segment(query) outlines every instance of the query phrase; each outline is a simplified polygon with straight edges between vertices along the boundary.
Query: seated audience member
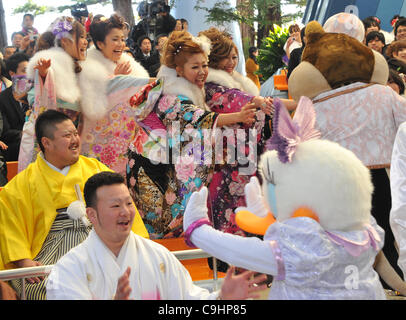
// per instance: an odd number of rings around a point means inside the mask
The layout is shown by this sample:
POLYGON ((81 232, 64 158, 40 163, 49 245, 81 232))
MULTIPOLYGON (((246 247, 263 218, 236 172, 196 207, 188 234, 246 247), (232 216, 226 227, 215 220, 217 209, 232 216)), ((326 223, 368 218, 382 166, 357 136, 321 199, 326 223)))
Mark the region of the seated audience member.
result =
POLYGON ((369 32, 376 31, 380 31, 380 21, 378 21, 375 17, 369 16, 371 17, 368 17, 363 20, 362 21, 364 25, 365 31, 365 36, 367 36, 369 32))
POLYGON ((6 62, 7 69, 13 81, 13 85, 0 93, 0 110, 3 120, 3 131, 0 138, 8 147, 8 148, 4 153, 6 161, 17 161, 19 152, 23 125, 24 125, 26 114, 29 109, 27 98, 27 92, 31 87, 26 78, 26 68, 28 64, 29 58, 26 54, 19 52, 9 58, 6 62))
POLYGON ((166 34, 161 34, 157 36, 155 42, 155 50, 159 52, 159 56, 161 56, 163 51, 163 48, 165 43, 168 39, 168 35, 166 34))
POLYGON ((395 41, 393 42, 386 48, 385 53, 388 60, 395 59, 406 63, 406 40, 398 40, 400 41, 395 41))
POLYGON ((6 60, 16 52, 17 48, 13 46, 6 46, 4 49, 4 55, 3 60, 6 60))
POLYGON ((182 23, 181 19, 176 19, 176 24, 174 30, 175 31, 182 31, 182 23))
POLYGON ((136 210, 130 194, 123 177, 117 173, 107 172, 101 172, 89 178, 84 187, 84 195, 86 203, 86 214, 94 227, 86 240, 71 250, 57 262, 50 273, 46 287, 48 299, 118 299, 170 299, 174 300, 207 299, 245 299, 254 296, 254 292, 265 289, 265 285, 257 286, 253 284, 265 280, 265 275, 259 276, 251 280, 252 272, 247 271, 237 276, 232 275, 233 270, 229 271, 224 281, 221 291, 211 293, 207 290, 194 285, 188 272, 172 253, 162 246, 150 240, 145 239, 131 232, 131 226, 136 210))
POLYGON ((286 53, 288 59, 290 59, 290 54, 293 50, 301 47, 302 45, 301 37, 300 32, 300 27, 296 24, 294 24, 289 26, 288 30, 289 34, 289 37, 286 42, 284 46, 284 49, 286 53))
POLYGON ((365 37, 371 32, 376 31, 380 32, 383 34, 384 38, 384 43, 385 45, 390 43, 395 40, 394 39, 394 35, 382 29, 381 28, 381 23, 380 19, 374 16, 369 16, 362 21, 364 25, 365 31, 365 37))
POLYGON ((17 48, 17 52, 20 49, 22 42, 24 38, 25 34, 21 32, 14 32, 11 37, 12 45, 13 46, 17 48))
POLYGON ((182 25, 182 30, 184 31, 188 31, 188 21, 186 19, 182 18, 181 20, 180 18, 182 25))
POLYGON ((290 52, 290 56, 288 66, 287 78, 289 78, 294 69, 300 64, 303 51, 305 47, 306 42, 305 35, 305 31, 306 27, 303 27, 300 32, 300 39, 301 37, 302 46, 293 50, 290 52))
MULTIPOLYGON (((0 192, 0 269, 20 268, 55 264, 64 254, 87 238, 91 226, 85 218, 85 207, 80 201, 85 183, 90 176, 102 171, 110 171, 110 169, 96 159, 80 156, 80 140, 76 127, 68 116, 55 110, 47 110, 38 116, 35 126, 36 139, 42 152, 37 155, 37 159, 24 170, 17 174, 0 192)), ((37 277, 29 278, 25 285, 27 299, 46 299, 44 280, 37 277)), ((148 237, 147 232, 139 215, 136 211, 133 227, 136 233, 148 237)), ((11 285, 21 295, 21 280, 14 280, 11 285)))
POLYGON ((388 82, 387 85, 389 86, 396 92, 400 95, 404 95, 405 89, 405 83, 402 77, 403 76, 400 76, 398 72, 393 69, 390 69, 389 72, 388 82))
POLYGON ((396 41, 401 40, 406 40, 406 18, 399 18, 395 25, 394 30, 395 39, 396 41))
POLYGON ((139 50, 135 53, 135 60, 139 62, 148 72, 151 77, 156 77, 160 64, 160 57, 158 52, 152 48, 152 41, 148 36, 144 35, 144 36, 140 37, 138 41, 138 46, 139 50))
POLYGON ((384 55, 385 43, 385 38, 383 34, 381 32, 377 31, 370 31, 366 37, 366 42, 365 44, 372 49, 384 55))

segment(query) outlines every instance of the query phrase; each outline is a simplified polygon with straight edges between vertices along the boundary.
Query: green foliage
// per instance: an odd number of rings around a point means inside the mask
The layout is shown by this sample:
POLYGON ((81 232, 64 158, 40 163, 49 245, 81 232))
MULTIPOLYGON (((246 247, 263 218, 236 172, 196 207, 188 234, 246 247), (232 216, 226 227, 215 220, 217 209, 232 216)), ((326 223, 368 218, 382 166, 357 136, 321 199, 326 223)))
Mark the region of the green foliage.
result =
POLYGON ((289 34, 287 28, 283 28, 278 25, 274 24, 274 31, 271 30, 268 37, 264 38, 261 45, 257 59, 259 66, 259 71, 263 76, 263 80, 266 81, 270 77, 280 68, 284 65, 282 59, 285 54, 283 47, 288 38, 289 34))
POLYGON ((30 13, 35 16, 43 14, 47 12, 62 12, 66 10, 71 8, 71 6, 79 3, 83 3, 87 5, 100 4, 104 5, 113 3, 111 0, 70 0, 71 3, 69 4, 56 7, 50 6, 38 5, 32 0, 27 0, 26 3, 18 7, 13 10, 13 14, 24 13, 30 13))
POLYGON ((43 14, 48 11, 54 11, 54 8, 51 8, 47 6, 39 5, 35 3, 31 0, 28 0, 25 4, 20 6, 13 10, 13 14, 24 13, 30 13, 34 15, 35 16, 42 14, 43 14))

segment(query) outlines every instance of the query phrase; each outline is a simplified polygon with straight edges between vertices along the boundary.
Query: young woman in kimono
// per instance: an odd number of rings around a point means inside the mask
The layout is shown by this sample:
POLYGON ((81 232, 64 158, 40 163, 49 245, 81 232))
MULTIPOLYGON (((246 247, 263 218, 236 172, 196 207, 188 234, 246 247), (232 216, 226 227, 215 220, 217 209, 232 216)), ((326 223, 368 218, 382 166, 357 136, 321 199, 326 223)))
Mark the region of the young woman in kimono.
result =
POLYGON ((166 238, 182 236, 183 230, 182 225, 184 208, 191 193, 203 185, 207 185, 210 180, 213 163, 212 143, 214 138, 213 129, 239 122, 250 124, 255 120, 255 105, 251 103, 244 105, 239 112, 220 114, 209 110, 205 103, 204 85, 208 74, 208 58, 210 43, 206 37, 196 38, 184 31, 174 31, 170 36, 164 48, 161 68, 157 76, 158 81, 147 86, 131 99, 131 103, 137 110, 137 119, 139 127, 129 151, 129 164, 127 174, 127 182, 137 207, 152 238, 166 238))
POLYGON ((128 147, 133 138, 135 125, 134 116, 134 109, 130 107, 129 100, 141 87, 149 82, 149 74, 143 67, 130 56, 124 52, 125 44, 124 30, 125 26, 123 17, 113 14, 109 19, 104 18, 90 25, 90 35, 95 46, 88 48, 87 58, 82 64, 82 71, 79 76, 79 84, 82 91, 81 107, 83 119, 82 146, 81 151, 83 155, 96 158, 113 170, 125 175, 127 160, 127 153, 128 147))
POLYGON ((19 171, 23 170, 30 163, 34 161, 39 150, 34 144, 34 124, 39 114, 47 109, 56 109, 68 115, 77 127, 79 124, 81 91, 78 82, 77 74, 81 72, 80 62, 86 59, 86 52, 88 43, 86 39, 86 32, 83 26, 72 18, 63 16, 53 22, 46 33, 48 35, 53 33, 55 46, 48 49, 38 51, 30 60, 27 69, 27 78, 34 82, 34 88, 28 93, 28 100, 32 107, 32 112, 29 119, 24 126, 19 156, 19 171))
POLYGON ((235 161, 217 161, 209 187, 209 214, 215 228, 224 232, 242 235, 247 235, 235 224, 235 208, 245 206, 244 187, 249 181, 251 176, 257 175, 257 162, 263 151, 264 140, 270 137, 270 132, 268 124, 271 119, 272 99, 259 96, 259 90, 252 80, 242 75, 235 70, 238 63, 238 50, 232 39, 224 32, 213 27, 199 33, 209 38, 211 42, 211 51, 209 57, 209 74, 205 86, 206 102, 211 111, 221 113, 238 112, 247 102, 252 102, 257 106, 256 121, 250 125, 238 123, 229 127, 234 138, 224 141, 223 154, 234 155, 235 161), (239 157, 238 152, 244 152, 239 157))

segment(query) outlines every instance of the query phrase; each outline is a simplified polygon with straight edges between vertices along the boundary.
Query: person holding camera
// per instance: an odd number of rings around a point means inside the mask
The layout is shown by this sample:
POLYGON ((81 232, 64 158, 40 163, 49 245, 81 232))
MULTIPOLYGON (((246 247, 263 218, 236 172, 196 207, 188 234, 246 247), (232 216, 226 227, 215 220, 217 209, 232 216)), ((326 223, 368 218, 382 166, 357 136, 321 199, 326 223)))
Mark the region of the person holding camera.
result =
POLYGON ((34 21, 34 15, 27 13, 28 14, 24 14, 23 19, 22 25, 22 29, 21 31, 24 35, 25 36, 29 35, 31 40, 34 40, 35 36, 38 38, 39 33, 37 29, 33 27, 34 21))
POLYGON ((142 1, 138 7, 138 13, 142 20, 138 24, 134 26, 131 32, 131 37, 135 44, 141 36, 146 35, 152 40, 150 41, 155 41, 156 35, 163 34, 168 34, 172 32, 175 28, 176 24, 176 20, 170 13, 170 6, 166 5, 165 0, 153 0, 152 3, 148 3, 148 1, 142 1))

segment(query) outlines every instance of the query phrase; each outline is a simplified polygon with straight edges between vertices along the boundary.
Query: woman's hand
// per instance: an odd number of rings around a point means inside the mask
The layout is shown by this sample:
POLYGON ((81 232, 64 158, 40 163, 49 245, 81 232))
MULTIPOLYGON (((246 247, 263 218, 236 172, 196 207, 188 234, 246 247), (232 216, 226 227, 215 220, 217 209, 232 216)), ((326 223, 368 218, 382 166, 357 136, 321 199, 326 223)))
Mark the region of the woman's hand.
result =
POLYGON ((51 65, 51 61, 50 59, 46 60, 42 58, 37 62, 37 65, 33 68, 36 69, 39 71, 39 75, 44 79, 46 78, 48 71, 48 70, 51 65))
POLYGON ((132 69, 129 61, 121 63, 116 64, 118 65, 117 66, 114 71, 114 75, 127 75, 131 73, 132 69))
POLYGON ((251 124, 255 122, 255 114, 257 107, 255 104, 255 103, 250 102, 243 106, 240 112, 238 113, 239 121, 240 122, 247 124, 251 124))
POLYGON ((253 102, 257 108, 262 110, 266 115, 271 115, 274 109, 273 104, 273 100, 271 97, 267 97, 265 98, 261 96, 257 96, 253 98, 251 102, 253 102))

